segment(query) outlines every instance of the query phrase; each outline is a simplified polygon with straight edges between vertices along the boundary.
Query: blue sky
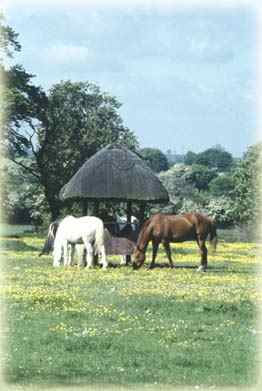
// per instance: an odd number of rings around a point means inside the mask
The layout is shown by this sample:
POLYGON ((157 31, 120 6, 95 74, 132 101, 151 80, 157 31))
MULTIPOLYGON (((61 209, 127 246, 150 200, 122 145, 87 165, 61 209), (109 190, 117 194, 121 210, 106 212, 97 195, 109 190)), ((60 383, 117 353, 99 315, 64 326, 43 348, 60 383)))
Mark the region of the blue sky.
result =
POLYGON ((186 8, 176 7, 155 7, 149 1, 139 5, 123 7, 97 4, 92 6, 75 5, 66 3, 59 6, 42 6, 13 1, 8 5, 6 12, 7 21, 19 34, 19 39, 22 45, 22 52, 15 57, 16 62, 23 64, 26 70, 36 75, 35 81, 47 89, 60 80, 94 81, 104 90, 117 97, 123 105, 120 112, 126 126, 133 130, 139 139, 141 147, 156 147, 165 151, 170 148, 180 154, 189 150, 198 152, 219 143, 236 156, 241 156, 248 146, 253 143, 257 124, 255 107, 256 101, 256 21, 253 8, 248 6, 207 8, 200 5, 186 8))

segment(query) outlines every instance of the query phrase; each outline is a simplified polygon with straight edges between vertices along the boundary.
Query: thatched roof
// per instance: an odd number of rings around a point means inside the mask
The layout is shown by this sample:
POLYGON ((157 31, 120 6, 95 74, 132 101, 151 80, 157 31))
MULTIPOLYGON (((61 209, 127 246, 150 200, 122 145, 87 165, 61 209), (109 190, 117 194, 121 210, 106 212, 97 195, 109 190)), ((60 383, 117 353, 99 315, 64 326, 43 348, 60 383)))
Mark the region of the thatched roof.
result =
POLYGON ((78 199, 95 199, 106 200, 133 201, 167 202, 169 199, 168 193, 158 178, 138 155, 132 152, 125 147, 117 144, 110 144, 98 152, 85 162, 82 166, 71 179, 60 191, 60 198, 63 200, 71 198, 78 199))

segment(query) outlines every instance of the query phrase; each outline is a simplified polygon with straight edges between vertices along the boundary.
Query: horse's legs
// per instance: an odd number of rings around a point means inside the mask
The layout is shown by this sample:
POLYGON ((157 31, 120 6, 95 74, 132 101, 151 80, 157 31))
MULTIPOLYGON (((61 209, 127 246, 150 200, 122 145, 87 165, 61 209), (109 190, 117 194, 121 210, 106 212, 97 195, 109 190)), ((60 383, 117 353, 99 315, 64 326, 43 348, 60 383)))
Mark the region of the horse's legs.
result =
POLYGON ((128 264, 126 255, 120 255, 121 258, 120 265, 125 265, 126 266, 128 264))
POLYGON ((94 266, 93 252, 93 248, 90 242, 86 241, 84 241, 84 243, 86 250, 86 263, 87 263, 86 267, 89 268, 94 266))
POLYGON ((68 266, 69 262, 69 254, 68 247, 69 245, 67 241, 64 241, 62 245, 63 251, 63 260, 64 266, 68 266))
POLYGON ((121 255, 121 259, 120 263, 121 267, 122 265, 127 266, 128 266, 128 265, 131 261, 131 255, 121 255))
POLYGON ((105 247, 103 244, 101 247, 100 245, 99 253, 100 253, 99 255, 101 256, 101 260, 103 269, 106 269, 108 267, 108 263, 106 259, 105 247))
POLYGON ((75 251, 75 244, 69 244, 68 257, 68 266, 73 266, 73 262, 75 251))
POLYGON ((164 242, 163 245, 165 249, 167 255, 171 268, 174 268, 174 265, 172 259, 170 244, 169 242, 164 242))
POLYGON ((61 264, 61 262, 63 254, 63 245, 60 243, 55 243, 55 246, 53 254, 53 266, 55 267, 59 267, 61 264))
POLYGON ((96 266, 100 263, 99 260, 99 255, 95 253, 93 257, 93 265, 96 266))
POLYGON ((64 245, 64 266, 72 266, 72 259, 74 252, 74 246, 67 242, 65 242, 64 245))
POLYGON ((159 242, 153 241, 152 240, 152 245, 153 247, 152 252, 153 250, 152 256, 152 260, 150 266, 149 264, 149 268, 153 268, 155 264, 155 261, 158 250, 159 244, 159 242))
POLYGON ((87 266, 86 265, 86 249, 84 245, 77 245, 76 249, 77 253, 78 261, 78 266, 79 268, 87 266))
POLYGON ((197 242, 200 249, 201 257, 201 263, 198 269, 198 271, 205 271, 207 268, 207 248, 205 244, 205 240, 201 238, 197 238, 197 242))

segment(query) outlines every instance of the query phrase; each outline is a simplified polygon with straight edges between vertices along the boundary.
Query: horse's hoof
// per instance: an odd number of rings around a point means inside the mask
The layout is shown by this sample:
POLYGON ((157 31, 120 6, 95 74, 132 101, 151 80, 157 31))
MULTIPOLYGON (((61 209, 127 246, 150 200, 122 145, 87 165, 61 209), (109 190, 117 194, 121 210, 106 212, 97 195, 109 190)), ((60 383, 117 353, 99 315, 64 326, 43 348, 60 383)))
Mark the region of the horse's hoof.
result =
POLYGON ((141 265, 136 265, 138 264, 133 263, 132 268, 133 266, 133 270, 137 270, 141 268, 141 265))

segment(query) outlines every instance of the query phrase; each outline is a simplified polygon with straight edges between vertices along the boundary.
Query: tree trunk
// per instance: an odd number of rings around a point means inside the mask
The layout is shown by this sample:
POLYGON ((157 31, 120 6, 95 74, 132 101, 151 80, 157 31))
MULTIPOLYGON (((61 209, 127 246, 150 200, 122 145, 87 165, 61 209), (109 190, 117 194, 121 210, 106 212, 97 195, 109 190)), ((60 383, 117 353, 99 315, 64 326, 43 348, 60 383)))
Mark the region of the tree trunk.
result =
POLYGON ((48 174, 46 171, 45 163, 43 159, 43 150, 40 150, 36 157, 36 160, 40 176, 39 180, 41 185, 43 186, 44 192, 46 199, 51 215, 51 222, 56 220, 59 217, 62 204, 60 200, 55 196, 54 191, 54 189, 52 192, 52 186, 49 182, 49 179, 48 174))
POLYGON ((47 203, 48 203, 51 215, 51 221, 53 221, 57 220, 60 214, 61 204, 57 200, 53 199, 50 198, 49 200, 47 197, 47 203))

